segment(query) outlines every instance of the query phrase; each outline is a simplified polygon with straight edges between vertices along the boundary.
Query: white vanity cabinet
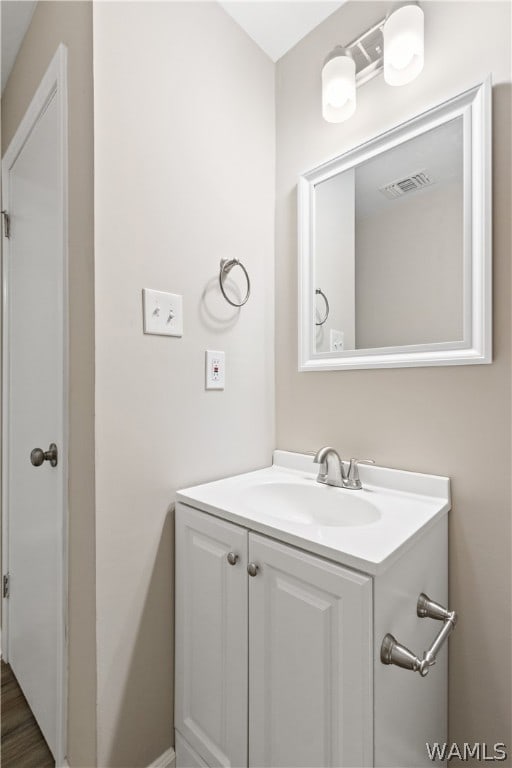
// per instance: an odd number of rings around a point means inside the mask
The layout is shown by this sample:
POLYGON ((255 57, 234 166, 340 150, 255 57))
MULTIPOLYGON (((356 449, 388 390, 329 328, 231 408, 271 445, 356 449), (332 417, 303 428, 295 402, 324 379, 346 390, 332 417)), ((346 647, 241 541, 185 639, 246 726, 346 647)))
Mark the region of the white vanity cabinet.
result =
POLYGON ((176 729, 177 768, 192 766, 287 766, 292 767, 363 766, 372 765, 372 578, 178 503, 176 511, 176 729))
POLYGON ((435 665, 423 677, 419 666, 440 632, 445 632, 448 600, 448 514, 450 498, 449 478, 365 465, 361 467, 362 490, 355 491, 319 484, 312 457, 276 450, 272 466, 178 491, 176 510, 176 685, 175 720, 176 768, 423 768, 443 764, 430 759, 428 745, 447 743, 447 647, 438 648, 435 665), (395 665, 405 657, 398 655, 391 664, 388 655, 391 641, 415 662, 407 670, 395 665), (419 601, 425 596, 441 605, 428 617, 419 601))

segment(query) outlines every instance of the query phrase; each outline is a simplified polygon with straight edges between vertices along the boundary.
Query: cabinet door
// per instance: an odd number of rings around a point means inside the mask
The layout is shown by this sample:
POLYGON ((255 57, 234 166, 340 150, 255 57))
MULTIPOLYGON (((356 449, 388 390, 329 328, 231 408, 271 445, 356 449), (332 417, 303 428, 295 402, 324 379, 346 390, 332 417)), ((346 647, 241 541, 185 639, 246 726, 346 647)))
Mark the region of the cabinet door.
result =
POLYGON ((371 766, 373 758, 372 729, 371 579, 337 565, 255 534, 249 534, 249 560, 259 565, 257 575, 249 580, 249 682, 249 766, 326 768, 330 766, 371 766))
POLYGON ((248 692, 247 653, 247 530, 179 504, 176 514, 176 728, 209 766, 247 766, 247 706, 248 692), (227 559, 228 552, 235 552, 239 558, 235 565, 230 565, 227 559))

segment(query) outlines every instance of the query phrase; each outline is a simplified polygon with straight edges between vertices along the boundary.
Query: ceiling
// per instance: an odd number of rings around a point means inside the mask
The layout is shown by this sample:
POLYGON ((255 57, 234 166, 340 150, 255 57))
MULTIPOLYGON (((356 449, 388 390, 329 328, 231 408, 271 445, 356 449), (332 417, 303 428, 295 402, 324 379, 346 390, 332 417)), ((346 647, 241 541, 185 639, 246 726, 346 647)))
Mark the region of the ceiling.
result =
POLYGON ((273 61, 277 61, 313 29, 342 5, 345 0, 234 0, 219 1, 219 3, 273 61))
MULTIPOLYGON (((325 19, 341 6, 345 0, 227 0, 219 3, 229 15, 234 19, 272 60, 276 61, 325 19)), ((22 41, 30 23, 37 2, 33 0, 1 0, 1 87, 3 91, 22 41)))

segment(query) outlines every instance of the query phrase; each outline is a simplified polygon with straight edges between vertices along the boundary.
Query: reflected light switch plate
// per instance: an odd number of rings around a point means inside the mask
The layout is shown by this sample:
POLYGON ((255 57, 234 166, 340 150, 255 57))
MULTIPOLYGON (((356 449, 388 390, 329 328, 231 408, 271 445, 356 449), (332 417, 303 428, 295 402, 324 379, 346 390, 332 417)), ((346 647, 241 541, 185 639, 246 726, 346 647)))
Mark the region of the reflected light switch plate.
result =
POLYGON ((180 295, 148 289, 143 289, 143 329, 145 334, 152 334, 182 337, 183 333, 183 319, 182 296, 180 295))

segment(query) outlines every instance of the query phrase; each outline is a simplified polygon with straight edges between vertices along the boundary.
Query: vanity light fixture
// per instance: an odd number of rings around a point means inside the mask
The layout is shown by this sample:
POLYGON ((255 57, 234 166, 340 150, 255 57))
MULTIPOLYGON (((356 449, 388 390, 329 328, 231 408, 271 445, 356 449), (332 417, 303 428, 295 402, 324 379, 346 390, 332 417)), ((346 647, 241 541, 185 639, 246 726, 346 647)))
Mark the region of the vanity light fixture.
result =
POLYGON ((338 123, 345 121, 356 111, 356 87, 366 82, 382 71, 386 82, 391 85, 404 85, 412 81, 422 70, 424 61, 423 11, 415 0, 396 3, 388 15, 345 47, 339 46, 335 47, 325 60, 322 71, 322 115, 327 122, 338 123))
POLYGON ((422 9, 416 4, 407 4, 399 7, 389 15, 383 26, 384 56, 384 79, 389 85, 396 86, 404 85, 415 79, 423 69, 424 59, 424 15, 422 9))
POLYGON ((329 55, 324 63, 322 71, 322 110, 324 119, 329 122, 336 123, 342 122, 347 119, 356 111, 356 67, 354 59, 348 51, 341 46, 337 46, 329 55))

